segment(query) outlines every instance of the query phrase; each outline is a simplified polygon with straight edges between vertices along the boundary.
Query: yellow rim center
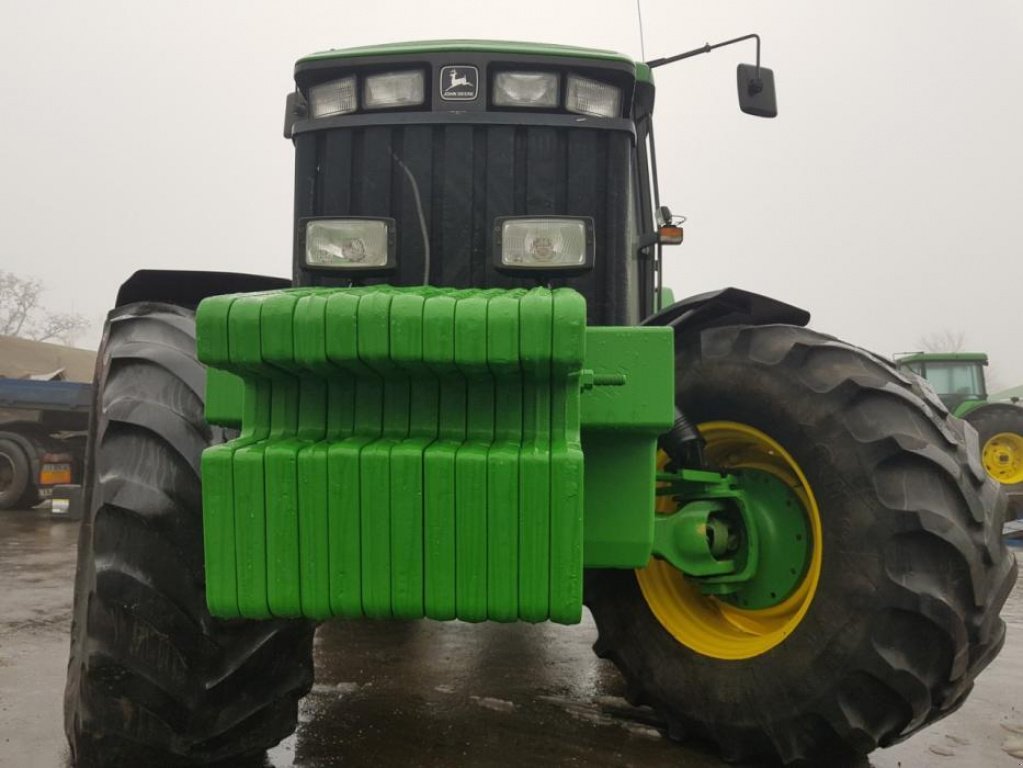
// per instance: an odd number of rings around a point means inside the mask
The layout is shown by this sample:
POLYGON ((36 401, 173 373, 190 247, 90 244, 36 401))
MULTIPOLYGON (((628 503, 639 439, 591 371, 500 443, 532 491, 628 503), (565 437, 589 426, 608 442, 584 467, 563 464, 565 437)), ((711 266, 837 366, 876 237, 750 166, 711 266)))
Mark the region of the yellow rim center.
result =
MULTIPOLYGON (((812 601, 819 581, 822 561, 822 530, 818 506, 806 477, 791 455, 768 435, 752 427, 735 422, 715 421, 701 424, 699 430, 705 441, 708 465, 722 469, 748 468, 768 472, 789 486, 801 502, 811 530, 812 546, 809 564, 804 577, 792 594, 780 604, 761 610, 741 609, 701 592, 676 569, 665 561, 652 558, 645 568, 635 571, 644 598, 659 623, 680 643, 696 652, 712 658, 734 660, 750 658, 766 652, 782 642, 803 619, 812 601)), ((671 497, 657 496, 657 514, 670 514, 678 508, 671 497)), ((662 451, 658 457, 658 467, 663 467, 668 457, 662 451)))
POLYGON ((1002 484, 1011 485, 1023 482, 1023 436, 1015 433, 1003 432, 993 436, 983 445, 982 456, 983 463, 988 474, 1002 484))

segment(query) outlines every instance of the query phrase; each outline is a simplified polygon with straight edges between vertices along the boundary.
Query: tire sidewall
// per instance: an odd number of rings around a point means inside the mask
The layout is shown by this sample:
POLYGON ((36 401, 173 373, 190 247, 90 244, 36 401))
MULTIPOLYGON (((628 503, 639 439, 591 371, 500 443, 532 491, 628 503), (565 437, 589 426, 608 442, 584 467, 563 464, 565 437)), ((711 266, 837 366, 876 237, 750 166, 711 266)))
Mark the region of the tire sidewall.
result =
POLYGON ((28 493, 31 480, 31 469, 28 458, 20 446, 8 439, 0 439, 0 462, 10 462, 13 473, 13 478, 11 486, 5 490, 0 492, 0 510, 7 509, 12 509, 19 506, 28 493))

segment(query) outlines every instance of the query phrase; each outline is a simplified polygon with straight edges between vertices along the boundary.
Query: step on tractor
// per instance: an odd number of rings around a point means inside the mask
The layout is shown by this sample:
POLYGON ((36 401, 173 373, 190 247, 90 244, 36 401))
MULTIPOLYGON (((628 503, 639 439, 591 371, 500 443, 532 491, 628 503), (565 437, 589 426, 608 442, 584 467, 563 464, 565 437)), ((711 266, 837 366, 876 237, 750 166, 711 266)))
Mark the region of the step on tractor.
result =
POLYGON ((926 379, 949 410, 972 425, 978 433, 983 464, 986 470, 1009 494, 1011 518, 1023 517, 1023 403, 1023 387, 989 395, 984 369, 988 364, 988 356, 984 353, 958 353, 915 353, 898 356, 895 363, 900 370, 909 371, 926 379))
MULTIPOLYGON (((256 756, 295 730, 298 700, 311 689, 314 625, 332 618, 579 623, 587 606, 597 627, 596 653, 619 667, 631 699, 656 710, 669 736, 713 742, 725 757, 835 762, 897 741, 958 708, 1005 640, 999 610, 1016 580, 1016 565, 1000 538, 1006 495, 987 475, 970 432, 920 379, 869 353, 807 328, 807 311, 733 287, 669 303, 661 287, 662 249, 683 235, 658 196, 653 127, 654 67, 718 46, 644 64, 613 52, 540 44, 445 41, 333 50, 298 60, 284 126, 295 152, 293 279, 207 272, 138 271, 122 285, 106 324, 96 377, 65 707, 65 727, 77 766, 197 765, 256 756)), ((761 66, 738 65, 739 106, 755 116, 776 114, 773 74, 761 66)))

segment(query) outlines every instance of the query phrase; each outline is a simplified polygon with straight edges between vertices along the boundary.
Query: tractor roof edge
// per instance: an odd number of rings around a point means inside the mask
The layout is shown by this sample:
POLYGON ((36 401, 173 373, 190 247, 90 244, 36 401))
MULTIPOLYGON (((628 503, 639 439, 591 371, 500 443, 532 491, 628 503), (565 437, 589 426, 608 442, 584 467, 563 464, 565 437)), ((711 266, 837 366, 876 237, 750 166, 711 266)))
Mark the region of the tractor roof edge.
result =
POLYGON ((917 352, 900 355, 896 358, 898 363, 927 362, 980 362, 986 365, 989 359, 985 353, 963 352, 931 353, 917 352))
POLYGON ((452 39, 445 40, 407 41, 329 50, 310 54, 299 59, 296 65, 332 59, 343 59, 376 56, 460 52, 555 56, 603 60, 620 64, 625 63, 633 67, 637 80, 653 83, 652 72, 645 63, 636 61, 624 54, 609 50, 589 48, 557 44, 513 41, 452 39))

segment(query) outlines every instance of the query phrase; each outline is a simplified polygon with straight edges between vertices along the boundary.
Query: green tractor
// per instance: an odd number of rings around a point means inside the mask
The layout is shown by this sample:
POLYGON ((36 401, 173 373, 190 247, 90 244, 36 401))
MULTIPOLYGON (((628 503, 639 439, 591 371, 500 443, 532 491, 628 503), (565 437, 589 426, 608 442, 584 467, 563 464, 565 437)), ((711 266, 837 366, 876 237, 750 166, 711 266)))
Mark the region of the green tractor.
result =
MULTIPOLYGON (((764 755, 788 762, 835 760, 896 742, 958 708, 1005 640, 999 610, 1015 581, 1016 565, 1000 538, 1006 496, 984 471, 974 442, 924 384, 874 355, 807 328, 807 311, 732 287, 667 304, 661 289, 662 247, 682 238, 657 196, 651 66, 614 53, 552 45, 449 41, 327 51, 298 61, 284 129, 295 149, 293 280, 220 273, 139 271, 123 284, 106 325, 97 368, 65 705, 65 728, 77 766, 191 766, 257 756, 294 730, 298 700, 311 689, 314 623, 339 618, 580 622, 586 604, 600 632, 594 651, 619 666, 632 699, 656 709, 671 737, 710 740, 731 760, 764 755)), ((772 74, 762 67, 738 65, 740 107, 757 116, 775 115, 772 74)))
POLYGON ((897 357, 896 364, 900 370, 908 370, 926 379, 944 404, 954 415, 964 419, 977 430, 981 447, 982 462, 988 474, 1004 487, 1010 497, 1010 507, 1016 516, 1023 516, 1023 407, 1018 403, 1023 392, 1013 395, 1014 390, 988 395, 984 367, 988 365, 988 356, 983 353, 914 353, 897 357))

